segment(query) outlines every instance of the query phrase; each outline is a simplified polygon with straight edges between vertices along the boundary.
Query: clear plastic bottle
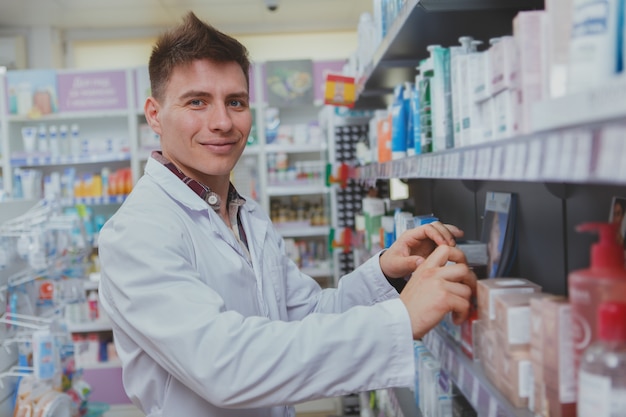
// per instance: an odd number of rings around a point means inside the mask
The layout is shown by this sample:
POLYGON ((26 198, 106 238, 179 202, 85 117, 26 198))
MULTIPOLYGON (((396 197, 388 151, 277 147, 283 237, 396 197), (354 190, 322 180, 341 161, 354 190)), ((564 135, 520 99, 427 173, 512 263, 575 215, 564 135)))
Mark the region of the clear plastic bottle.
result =
POLYGON ((600 239, 592 245, 589 267, 570 272, 568 279, 568 290, 572 311, 572 331, 574 346, 574 355, 575 369, 578 369, 584 350, 597 340, 597 326, 598 308, 603 302, 612 301, 626 302, 626 270, 624 266, 624 248, 617 243, 615 227, 608 223, 587 223, 579 226, 578 231, 598 231, 600 239))
POLYGON ((598 340, 587 348, 582 357, 579 372, 578 404, 577 409, 578 417, 626 417, 626 303, 620 302, 605 302, 600 305, 598 312, 597 328, 598 332, 598 340))

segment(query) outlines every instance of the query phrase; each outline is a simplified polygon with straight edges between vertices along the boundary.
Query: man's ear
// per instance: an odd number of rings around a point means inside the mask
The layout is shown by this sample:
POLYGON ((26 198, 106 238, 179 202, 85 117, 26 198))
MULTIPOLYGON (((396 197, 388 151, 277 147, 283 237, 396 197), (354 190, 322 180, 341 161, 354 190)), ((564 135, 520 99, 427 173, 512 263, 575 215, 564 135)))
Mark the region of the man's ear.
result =
POLYGON ((153 131, 159 135, 161 135, 161 129, 159 116, 160 106, 158 102, 154 97, 151 96, 146 99, 144 106, 144 112, 147 123, 151 127, 153 131))

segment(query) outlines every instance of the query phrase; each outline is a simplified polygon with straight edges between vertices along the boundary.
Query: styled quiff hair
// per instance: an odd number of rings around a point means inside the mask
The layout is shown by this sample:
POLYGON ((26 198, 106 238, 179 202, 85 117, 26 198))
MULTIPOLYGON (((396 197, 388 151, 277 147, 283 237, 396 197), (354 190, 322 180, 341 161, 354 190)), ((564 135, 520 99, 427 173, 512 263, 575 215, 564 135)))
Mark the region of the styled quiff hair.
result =
POLYGON ((167 85, 175 68, 192 63, 193 61, 206 59, 218 63, 236 62, 241 68, 246 78, 246 82, 249 89, 249 72, 250 63, 247 49, 237 40, 221 32, 210 25, 200 20, 193 12, 189 12, 181 24, 159 36, 153 48, 149 61, 149 72, 152 96, 158 100, 162 99, 167 85))

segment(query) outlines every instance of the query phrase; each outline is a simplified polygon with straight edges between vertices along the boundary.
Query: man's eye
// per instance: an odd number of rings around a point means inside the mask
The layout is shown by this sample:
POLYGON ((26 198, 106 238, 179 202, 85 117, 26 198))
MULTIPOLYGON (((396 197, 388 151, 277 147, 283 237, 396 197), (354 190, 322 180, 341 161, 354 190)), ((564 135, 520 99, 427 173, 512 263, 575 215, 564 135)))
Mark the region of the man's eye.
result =
POLYGON ((192 100, 188 103, 190 103, 190 105, 195 106, 201 106, 203 104, 202 100, 198 100, 200 99, 196 100, 192 100))
POLYGON ((242 101, 238 100, 231 100, 229 103, 230 106, 235 107, 240 107, 244 106, 244 103, 242 101))

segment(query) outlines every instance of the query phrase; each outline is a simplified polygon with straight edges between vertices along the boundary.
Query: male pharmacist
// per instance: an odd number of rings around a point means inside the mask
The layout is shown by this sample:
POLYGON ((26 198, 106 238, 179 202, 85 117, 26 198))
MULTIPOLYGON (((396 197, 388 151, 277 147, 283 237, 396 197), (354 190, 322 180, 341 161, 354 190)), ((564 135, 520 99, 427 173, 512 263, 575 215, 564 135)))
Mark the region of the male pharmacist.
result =
POLYGON ((451 311, 459 324, 466 318, 476 279, 453 240, 463 234, 456 227, 435 223, 405 233, 386 251, 380 253, 340 280, 339 288, 322 290, 314 280, 300 272, 285 254, 283 241, 258 203, 240 196, 228 178, 243 151, 253 122, 249 102, 248 57, 244 46, 189 13, 181 24, 160 36, 152 51, 149 66, 152 94, 144 105, 146 120, 161 139, 161 151, 153 154, 132 193, 101 231, 99 245, 102 268, 100 302, 112 320, 115 344, 123 364, 123 384, 131 400, 148 416, 275 417, 294 416, 293 404, 314 399, 388 387, 412 386, 414 381, 413 340, 421 337, 451 311), (410 280, 399 295, 386 279, 408 276, 410 280))

